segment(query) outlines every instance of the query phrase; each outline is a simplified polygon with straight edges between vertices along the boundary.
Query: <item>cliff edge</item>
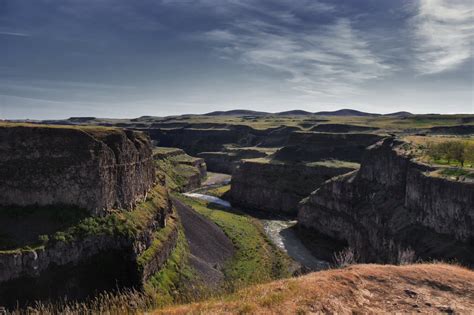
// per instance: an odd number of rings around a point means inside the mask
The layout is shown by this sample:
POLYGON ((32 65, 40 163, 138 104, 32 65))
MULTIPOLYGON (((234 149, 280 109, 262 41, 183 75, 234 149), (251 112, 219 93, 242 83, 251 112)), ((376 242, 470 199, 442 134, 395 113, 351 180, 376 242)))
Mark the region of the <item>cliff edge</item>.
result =
POLYGON ((74 206, 88 210, 95 215, 104 215, 108 210, 121 208, 131 210, 137 202, 143 199, 154 184, 155 174, 149 138, 144 133, 114 128, 58 126, 47 126, 23 124, 0 124, 0 206, 47 206, 55 204, 74 206))
POLYGON ((392 138, 387 138, 367 149, 363 157, 360 170, 334 178, 323 185, 300 203, 298 218, 299 225, 319 233, 344 242, 355 250, 361 261, 365 262, 396 263, 400 258, 401 253, 407 250, 414 251, 415 258, 428 259, 454 259, 468 265, 474 265, 474 186, 473 182, 455 182, 446 178, 434 177, 429 174, 435 169, 428 165, 417 163, 403 149, 404 143, 392 138))

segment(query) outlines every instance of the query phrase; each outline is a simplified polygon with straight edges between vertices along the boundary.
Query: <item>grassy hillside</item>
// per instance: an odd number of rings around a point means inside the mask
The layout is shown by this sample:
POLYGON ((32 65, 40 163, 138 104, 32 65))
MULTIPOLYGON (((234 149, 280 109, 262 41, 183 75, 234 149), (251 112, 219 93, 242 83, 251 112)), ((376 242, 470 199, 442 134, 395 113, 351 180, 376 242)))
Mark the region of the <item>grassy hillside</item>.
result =
POLYGON ((363 313, 466 313, 471 313, 474 308, 474 272, 457 266, 442 264, 419 264, 406 266, 356 265, 343 269, 331 270, 313 273, 297 278, 277 281, 247 288, 227 297, 191 304, 172 307, 156 311, 155 314, 303 314, 326 313, 348 314, 363 313))
POLYGON ((234 257, 225 268, 224 272, 228 289, 232 291, 251 284, 266 282, 273 280, 290 276, 289 268, 291 263, 290 259, 267 239, 260 223, 255 219, 243 214, 226 209, 221 209, 203 201, 200 201, 180 195, 176 195, 177 198, 218 225, 232 242, 236 249, 236 253, 234 257))

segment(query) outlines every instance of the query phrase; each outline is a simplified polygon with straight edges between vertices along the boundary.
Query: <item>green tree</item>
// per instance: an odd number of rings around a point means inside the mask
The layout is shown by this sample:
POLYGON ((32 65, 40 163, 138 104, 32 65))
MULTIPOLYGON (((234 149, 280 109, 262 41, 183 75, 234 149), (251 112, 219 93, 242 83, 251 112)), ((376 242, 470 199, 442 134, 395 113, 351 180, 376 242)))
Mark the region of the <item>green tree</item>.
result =
POLYGON ((465 142, 457 141, 452 141, 449 146, 449 150, 451 158, 460 162, 462 168, 464 166, 465 158, 465 152, 466 144, 465 142))
POLYGON ((472 143, 467 143, 464 151, 465 159, 466 162, 470 162, 469 163, 472 168, 474 165, 474 144, 472 143))

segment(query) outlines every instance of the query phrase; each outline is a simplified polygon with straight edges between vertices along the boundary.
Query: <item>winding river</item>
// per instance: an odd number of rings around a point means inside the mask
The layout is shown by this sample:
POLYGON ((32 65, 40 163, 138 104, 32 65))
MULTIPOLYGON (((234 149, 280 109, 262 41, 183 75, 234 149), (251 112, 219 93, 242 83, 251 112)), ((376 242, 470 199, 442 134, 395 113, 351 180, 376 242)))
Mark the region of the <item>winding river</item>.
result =
MULTIPOLYGON (((327 262, 317 259, 304 245, 293 228, 296 223, 296 220, 288 220, 277 218, 273 219, 260 219, 263 225, 265 233, 274 244, 285 252, 296 261, 308 269, 314 271, 326 269, 330 266, 327 262)), ((208 202, 214 203, 226 208, 232 208, 231 203, 218 197, 195 192, 183 193, 189 197, 204 200, 208 202)), ((214 188, 217 183, 213 183, 214 188)))

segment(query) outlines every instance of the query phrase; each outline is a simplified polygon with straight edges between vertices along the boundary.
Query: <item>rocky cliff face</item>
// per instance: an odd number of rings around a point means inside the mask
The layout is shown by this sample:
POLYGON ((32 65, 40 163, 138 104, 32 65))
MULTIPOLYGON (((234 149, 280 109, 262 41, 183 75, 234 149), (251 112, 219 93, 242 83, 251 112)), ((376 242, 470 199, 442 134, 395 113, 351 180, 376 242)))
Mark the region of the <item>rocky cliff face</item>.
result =
POLYGON ((159 146, 180 148, 186 151, 188 154, 195 155, 202 152, 214 152, 223 151, 226 145, 231 145, 243 147, 259 146, 264 147, 278 147, 287 144, 291 134, 300 129, 296 127, 280 127, 261 130, 252 128, 244 125, 227 125, 224 127, 220 124, 202 125, 208 128, 196 128, 196 125, 189 124, 179 128, 158 128, 144 129, 149 133, 151 138, 156 141, 159 146))
MULTIPOLYGON (((35 223, 57 226, 48 220, 59 220, 48 212, 55 207, 70 209, 72 215, 75 208, 79 207, 90 211, 81 211, 82 215, 69 225, 53 230, 49 229, 47 234, 16 247, 4 243, 0 252, 0 305, 13 305, 18 300, 24 302, 39 299, 52 299, 66 295, 71 298, 82 298, 99 290, 114 290, 121 286, 140 288, 147 279, 159 270, 176 244, 177 226, 172 203, 162 177, 156 178, 149 138, 140 132, 88 127, 59 127, 9 124, 0 126, 0 209, 3 219, 28 213, 33 232, 35 223), (158 242, 160 247, 154 246, 158 242)), ((15 233, 8 237, 22 237, 15 233)))
POLYGON ((340 164, 333 162, 324 162, 312 164, 291 164, 273 161, 254 159, 256 160, 244 160, 241 164, 235 171, 232 178, 231 187, 231 193, 232 203, 240 207, 268 211, 276 213, 283 213, 295 215, 297 211, 298 202, 308 195, 318 187, 325 181, 335 176, 352 171, 358 166, 353 163, 344 163, 340 164))
MULTIPOLYGON (((152 198, 131 211, 130 217, 104 221, 110 227, 106 230, 79 232, 70 239, 59 240, 51 240, 44 246, 35 246, 3 251, 0 251, 0 305, 12 306, 17 300, 21 303, 37 299, 53 299, 67 295, 70 299, 83 298, 99 290, 113 290, 124 287, 141 289, 144 283, 163 266, 176 244, 177 236, 177 227, 176 220, 167 191, 159 184, 151 191, 152 198), (156 237, 160 232, 159 248, 152 248, 156 237), (60 282, 49 289, 52 279, 60 282), (135 224, 129 232, 123 232, 130 224, 135 224), (35 291, 29 288, 30 283, 38 287, 35 291), (96 274, 91 279, 87 274, 96 274), (140 224, 133 223, 140 219, 140 224)), ((83 221, 76 229, 82 230, 83 221)))
POLYGON ((365 133, 334 133, 312 132, 293 132, 290 136, 286 146, 275 153, 275 158, 286 161, 316 161, 324 159, 335 159, 356 162, 360 162, 363 153, 366 147, 382 139, 380 135, 365 133))
POLYGON ((0 205, 7 206, 15 205, 22 206, 34 205, 45 206, 55 204, 71 205, 90 210, 93 215, 103 215, 108 210, 115 208, 131 209, 138 201, 144 198, 154 182, 155 178, 149 138, 140 132, 88 127, 58 127, 27 125, 7 125, 0 126, 0 205))
POLYGON ((388 138, 369 148, 363 159, 360 170, 336 178, 325 184, 300 203, 298 221, 302 227, 311 228, 317 232, 345 242, 356 250, 362 261, 373 262, 397 262, 399 251, 409 248, 413 249, 419 258, 456 259, 467 264, 474 264, 474 241, 474 184, 467 182, 454 182, 444 178, 438 178, 430 176, 431 167, 413 161, 403 153, 401 142, 388 138))
POLYGON ((207 175, 207 165, 203 158, 192 157, 188 155, 181 149, 175 148, 155 147, 153 154, 157 173, 165 175, 166 183, 168 188, 175 191, 189 191, 200 187, 202 181, 207 175))
POLYGON ((203 152, 198 154, 198 156, 204 158, 208 167, 210 171, 228 174, 232 174, 239 164, 242 159, 261 158, 269 155, 265 152, 261 151, 254 148, 226 148, 226 150, 222 152, 203 152))

